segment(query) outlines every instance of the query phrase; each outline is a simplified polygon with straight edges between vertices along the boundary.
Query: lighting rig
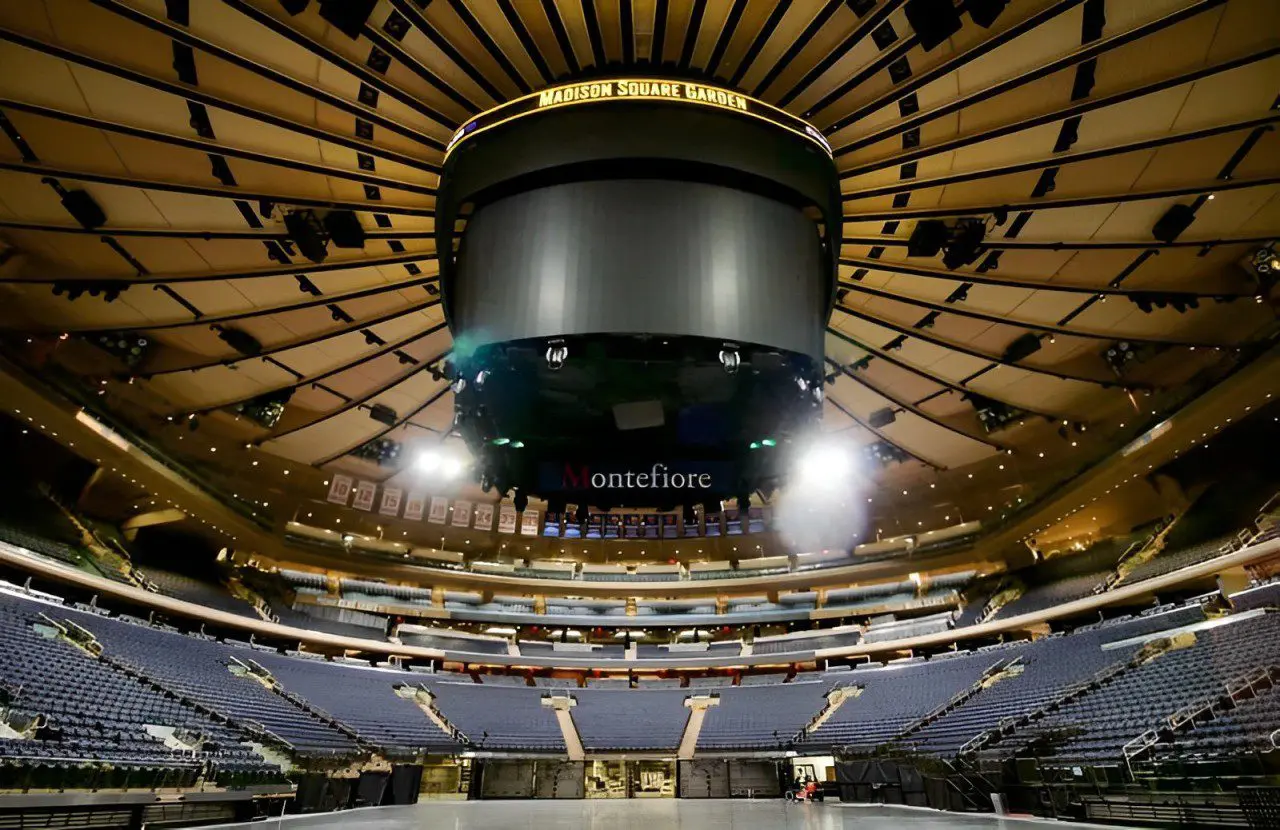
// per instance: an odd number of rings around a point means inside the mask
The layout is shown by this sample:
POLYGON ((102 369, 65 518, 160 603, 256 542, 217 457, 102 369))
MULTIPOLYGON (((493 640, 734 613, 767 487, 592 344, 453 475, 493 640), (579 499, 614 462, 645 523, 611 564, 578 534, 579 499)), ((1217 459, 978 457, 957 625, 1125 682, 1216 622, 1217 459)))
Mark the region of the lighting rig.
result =
POLYGON ((379 438, 364 444, 352 451, 349 455, 366 460, 372 461, 380 466, 395 466, 401 456, 402 446, 398 441, 386 438, 379 438))

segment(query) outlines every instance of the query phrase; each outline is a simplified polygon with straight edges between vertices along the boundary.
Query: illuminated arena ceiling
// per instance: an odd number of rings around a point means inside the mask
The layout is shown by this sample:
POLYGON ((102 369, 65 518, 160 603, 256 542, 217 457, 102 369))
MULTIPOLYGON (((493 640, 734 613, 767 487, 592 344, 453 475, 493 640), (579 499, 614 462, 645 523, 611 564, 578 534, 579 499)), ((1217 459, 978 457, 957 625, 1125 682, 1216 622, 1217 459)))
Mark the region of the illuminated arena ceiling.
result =
POLYGON ((1119 447, 1268 347, 1275 333, 1273 281, 1252 260, 1279 233, 1280 9, 1270 0, 1019 0, 968 4, 955 29, 911 26, 923 4, 886 0, 593 0, 280 3, 276 0, 35 0, 0 5, 0 273, 8 299, 0 313, 7 354, 52 379, 79 378, 103 403, 174 453, 198 456, 213 474, 244 475, 246 459, 227 451, 251 443, 300 477, 336 469, 384 480, 400 473, 349 453, 384 438, 411 450, 449 440, 454 396, 438 371, 453 346, 440 309, 433 221, 438 173, 457 131, 528 106, 557 106, 554 89, 590 90, 593 83, 670 81, 733 109, 760 107, 830 147, 840 173, 844 216, 837 301, 826 336, 825 428, 872 447, 882 462, 878 511, 929 511, 937 487, 971 515, 1011 506, 1119 447), (364 248, 331 247, 323 263, 311 263, 290 243, 284 213, 307 208, 355 211, 365 238, 364 248), (277 394, 288 402, 273 427, 257 426, 241 405, 277 394), (945 253, 908 257, 908 241, 945 232, 945 253), (106 215, 86 229, 74 192, 82 189, 106 215), (128 351, 142 339, 145 357, 133 366, 128 351), (200 446, 183 425, 197 416, 200 446))

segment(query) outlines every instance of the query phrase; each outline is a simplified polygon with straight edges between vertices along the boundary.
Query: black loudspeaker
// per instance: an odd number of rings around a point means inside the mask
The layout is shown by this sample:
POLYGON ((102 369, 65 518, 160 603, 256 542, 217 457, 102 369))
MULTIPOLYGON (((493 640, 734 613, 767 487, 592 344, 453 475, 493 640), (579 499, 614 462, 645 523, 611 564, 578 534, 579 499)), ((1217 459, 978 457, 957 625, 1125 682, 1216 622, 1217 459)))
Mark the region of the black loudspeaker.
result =
POLYGON ((943 265, 950 270, 970 264, 976 260, 981 252, 981 245, 985 235, 985 224, 981 219, 966 218, 958 220, 956 230, 949 243, 943 258, 943 265))
POLYGON ((944 222, 940 220, 925 220, 917 222, 908 241, 908 257, 932 257, 938 254, 947 240, 948 230, 944 222))
POLYGON ((85 190, 67 191, 61 198, 62 205, 81 226, 87 229, 94 229, 100 227, 106 223, 106 216, 104 211, 85 190))
POLYGON ((1007 0, 967 0, 966 7, 973 22, 984 28, 989 28, 1003 11, 1007 4, 1007 0))
POLYGON ((888 426, 895 422, 896 418, 896 414, 891 408, 885 407, 871 413, 868 417, 868 423, 872 428, 879 429, 888 426))
POLYGON ((390 407, 384 404, 373 404, 369 410, 369 417, 374 420, 388 426, 395 426, 398 418, 396 411, 390 407))
POLYGON ((919 39, 922 49, 929 51, 960 30, 961 20, 959 11, 951 0, 908 0, 904 9, 905 16, 919 39))
POLYGON ((1152 234, 1155 239, 1167 243, 1172 243, 1188 228, 1195 218, 1194 210, 1189 206, 1182 204, 1175 204, 1157 221, 1152 230, 1152 234))
POLYGON ((1006 348, 1002 356, 1003 361, 1009 363, 1016 363, 1026 358, 1040 350, 1041 346, 1039 337, 1033 333, 1028 332, 1015 340, 1006 348))
POLYGON ((319 15, 349 37, 355 39, 359 37, 378 0, 320 0, 319 15))
POLYGON ((323 223, 331 241, 336 247, 345 248, 363 248, 365 243, 365 231, 354 211, 341 210, 343 211, 332 211, 324 216, 323 223))
POLYGON ((287 213, 284 218, 287 233, 302 255, 313 262, 320 263, 327 258, 327 241, 323 226, 311 210, 301 210, 287 213))
POLYGON ((263 348, 261 342, 243 330, 227 327, 218 328, 218 337, 241 354, 247 356, 254 356, 261 353, 263 348))

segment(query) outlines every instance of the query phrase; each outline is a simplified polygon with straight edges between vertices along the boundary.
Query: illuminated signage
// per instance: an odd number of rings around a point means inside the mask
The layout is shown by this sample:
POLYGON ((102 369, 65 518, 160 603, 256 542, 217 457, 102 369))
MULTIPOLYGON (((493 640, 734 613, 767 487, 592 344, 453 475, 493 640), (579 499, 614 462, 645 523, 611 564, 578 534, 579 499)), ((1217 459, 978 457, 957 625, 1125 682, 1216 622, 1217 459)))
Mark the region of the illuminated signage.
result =
POLYGON ((794 133, 819 146, 826 155, 831 156, 831 147, 821 132, 789 112, 733 91, 701 83, 656 79, 619 79, 575 83, 554 87, 516 99, 479 115, 459 128, 450 139, 446 149, 446 157, 460 141, 514 119, 542 111, 568 106, 615 101, 665 101, 719 109, 763 120, 794 133))
POLYGON ((541 489, 573 491, 596 490, 661 490, 696 491, 724 487, 728 481, 728 471, 723 463, 656 462, 650 465, 634 467, 614 464, 602 465, 571 463, 557 464, 543 463, 539 476, 541 489))

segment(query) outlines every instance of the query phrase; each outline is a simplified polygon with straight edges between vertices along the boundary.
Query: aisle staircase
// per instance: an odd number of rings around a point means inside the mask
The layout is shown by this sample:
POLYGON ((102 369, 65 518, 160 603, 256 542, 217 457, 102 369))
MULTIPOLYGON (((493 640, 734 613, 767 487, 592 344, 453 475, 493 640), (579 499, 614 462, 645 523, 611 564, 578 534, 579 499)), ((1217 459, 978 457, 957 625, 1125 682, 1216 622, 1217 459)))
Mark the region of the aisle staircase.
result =
POLYGON ((1143 758, 1157 746, 1195 729, 1197 725, 1215 719, 1219 713, 1236 708, 1239 704, 1271 690, 1280 682, 1280 665, 1267 664, 1258 666, 1225 682, 1220 689, 1183 707, 1164 717, 1152 727, 1129 741, 1122 748, 1123 757, 1131 778, 1135 776, 1133 764, 1143 758))
POLYGON ((1021 655, 1010 659, 1000 659, 986 669, 983 673, 973 684, 957 693, 950 699, 909 725, 886 743, 893 744, 901 742, 962 705, 983 690, 1001 680, 1020 674, 1023 668, 1021 655))
POLYGON ((435 704, 435 696, 424 684, 411 685, 406 683, 395 687, 394 691, 401 698, 412 701, 440 730, 452 740, 465 746, 470 743, 468 737, 448 720, 435 704))
MULTIPOLYGON (((1162 638, 1147 644, 1128 660, 1112 664, 1104 668, 1085 681, 1069 686, 1059 695, 1043 705, 1021 715, 1002 719, 997 725, 978 734, 962 745, 957 754, 959 758, 966 761, 973 758, 980 750, 984 750, 1033 724, 1079 698, 1108 684, 1130 671, 1172 650, 1187 646, 1186 642, 1177 638, 1162 638)), ((1019 747, 1009 750, 1012 755, 1019 747)))

